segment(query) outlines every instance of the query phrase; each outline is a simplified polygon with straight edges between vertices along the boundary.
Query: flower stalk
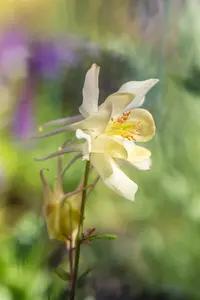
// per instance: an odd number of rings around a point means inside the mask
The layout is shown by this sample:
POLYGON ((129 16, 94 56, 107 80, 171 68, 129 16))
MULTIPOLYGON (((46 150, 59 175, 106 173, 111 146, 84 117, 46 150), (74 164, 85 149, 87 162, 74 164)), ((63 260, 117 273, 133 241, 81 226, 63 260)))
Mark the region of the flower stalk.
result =
POLYGON ((90 168, 90 161, 87 161, 86 163, 85 170, 83 186, 82 199, 80 213, 80 220, 78 226, 78 231, 76 241, 75 257, 74 262, 73 278, 70 290, 69 300, 74 300, 75 298, 76 286, 78 277, 78 273, 80 256, 81 238, 83 237, 81 236, 83 229, 83 223, 84 219, 85 207, 87 195, 87 189, 85 189, 88 183, 90 168))

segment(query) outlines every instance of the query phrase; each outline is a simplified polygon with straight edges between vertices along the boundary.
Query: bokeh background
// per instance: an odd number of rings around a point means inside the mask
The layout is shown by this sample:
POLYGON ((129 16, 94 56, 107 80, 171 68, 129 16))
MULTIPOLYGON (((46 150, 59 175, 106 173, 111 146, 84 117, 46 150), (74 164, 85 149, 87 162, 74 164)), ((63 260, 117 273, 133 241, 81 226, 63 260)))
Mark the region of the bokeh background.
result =
MULTIPOLYGON (((39 170, 44 167, 49 167, 48 180, 53 184, 56 174, 56 159, 43 162, 35 162, 34 158, 55 151, 65 138, 70 138, 68 133, 41 140, 28 141, 29 136, 36 132, 39 125, 50 120, 76 114, 82 99, 81 93, 85 73, 93 62, 100 64, 100 97, 101 101, 127 81, 147 79, 153 77, 159 78, 160 82, 148 95, 144 105, 154 116, 157 127, 157 135, 148 145, 152 152, 153 166, 150 172, 129 169, 125 170, 140 186, 134 203, 127 201, 110 191, 100 181, 87 202, 86 228, 96 227, 100 233, 114 233, 118 235, 118 239, 114 241, 95 241, 91 246, 82 246, 81 272, 92 266, 93 270, 84 284, 80 288, 77 299, 93 300, 190 299, 200 299, 200 147, 200 23, 199 18, 200 4, 198 0, 187 1, 181 0, 6 0, 0 2, 0 300, 27 300, 66 299, 66 282, 61 280, 55 273, 55 268, 60 265, 66 267, 67 256, 64 246, 58 241, 49 241, 41 211, 42 205, 42 197, 39 170)), ((71 168, 65 177, 64 184, 65 191, 71 191, 80 180, 85 165, 80 161, 71 168)), ((71 159, 72 155, 66 155, 64 159, 66 163, 71 159)))

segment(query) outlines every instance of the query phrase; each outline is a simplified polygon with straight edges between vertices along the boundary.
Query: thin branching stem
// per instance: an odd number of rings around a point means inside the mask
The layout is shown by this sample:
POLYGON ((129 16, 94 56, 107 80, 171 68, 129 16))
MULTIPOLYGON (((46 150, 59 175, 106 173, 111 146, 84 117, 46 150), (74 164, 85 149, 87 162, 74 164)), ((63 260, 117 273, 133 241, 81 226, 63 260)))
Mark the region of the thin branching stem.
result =
POLYGON ((91 185, 91 187, 88 192, 87 195, 88 198, 89 196, 93 190, 100 179, 100 176, 97 176, 94 181, 91 185))
POLYGON ((64 176, 65 172, 79 159, 82 155, 83 154, 79 153, 77 154, 76 154, 72 160, 66 165, 62 172, 62 176, 64 176))
POLYGON ((91 184, 86 186, 85 186, 72 192, 71 192, 64 194, 65 195, 61 198, 61 202, 65 201, 66 199, 72 196, 85 190, 88 189, 92 188, 93 184, 91 184))

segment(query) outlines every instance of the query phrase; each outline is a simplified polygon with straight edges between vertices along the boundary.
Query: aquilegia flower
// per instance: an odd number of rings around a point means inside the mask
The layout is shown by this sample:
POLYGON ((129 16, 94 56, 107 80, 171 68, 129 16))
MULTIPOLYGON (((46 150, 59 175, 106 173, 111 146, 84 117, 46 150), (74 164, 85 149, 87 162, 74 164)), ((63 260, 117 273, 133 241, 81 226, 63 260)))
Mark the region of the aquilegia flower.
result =
POLYGON ((152 116, 147 110, 138 108, 137 107, 142 105, 145 98, 145 94, 159 81, 156 79, 151 79, 143 81, 131 81, 124 84, 116 93, 112 94, 98 108, 98 99, 99 95, 98 80, 100 68, 94 63, 86 75, 83 90, 83 102, 79 109, 81 116, 54 121, 46 124, 58 124, 72 121, 76 122, 69 125, 65 126, 43 136, 49 136, 67 130, 75 130, 77 139, 84 139, 83 144, 74 144, 50 155, 47 158, 71 151, 82 152, 83 159, 90 160, 93 166, 101 177, 105 184, 120 195, 130 200, 134 201, 134 196, 138 188, 137 184, 126 175, 119 166, 125 161, 137 168, 144 170, 149 170, 151 165, 151 152, 145 148, 136 145, 136 142, 147 142, 155 135, 155 124, 152 116))

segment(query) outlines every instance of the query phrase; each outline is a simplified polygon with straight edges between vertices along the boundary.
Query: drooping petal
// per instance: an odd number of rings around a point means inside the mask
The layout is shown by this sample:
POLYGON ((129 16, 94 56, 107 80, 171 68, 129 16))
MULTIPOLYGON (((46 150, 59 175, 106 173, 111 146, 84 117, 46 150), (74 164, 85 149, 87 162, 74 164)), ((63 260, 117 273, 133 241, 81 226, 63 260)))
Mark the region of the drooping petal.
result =
POLYGON ((91 162, 99 174, 106 185, 118 194, 124 197, 129 200, 134 201, 134 197, 136 192, 138 188, 137 184, 130 179, 118 166, 110 156, 103 154, 93 154, 92 152, 91 157, 91 162))
POLYGON ((104 153, 109 155, 112 156, 110 157, 127 159, 128 154, 125 148, 121 142, 112 138, 109 136, 103 134, 94 139, 92 139, 90 135, 87 134, 80 129, 79 128, 76 132, 76 136, 78 139, 82 139, 86 140, 85 147, 83 147, 83 154, 84 154, 83 158, 89 160, 89 155, 91 152, 94 153, 104 153))
POLYGON ((116 117, 123 114, 124 111, 127 106, 131 103, 135 96, 135 94, 134 93, 118 92, 113 94, 112 94, 106 98, 106 99, 102 105, 101 104, 99 108, 99 112, 102 110, 110 110, 111 112, 111 117, 116 117))
POLYGON ((93 166, 97 171, 102 178, 107 178, 111 176, 113 172, 112 167, 110 163, 110 159, 109 155, 100 153, 92 153, 90 159, 93 166))
POLYGON ((133 135, 135 140, 141 142, 145 142, 150 140, 155 134, 155 125, 154 120, 152 116, 147 110, 143 109, 133 109, 131 112, 130 117, 127 123, 128 124, 135 124, 135 130, 134 128, 135 133, 133 135))
POLYGON ((147 149, 143 147, 139 146, 136 145, 133 141, 129 141, 125 139, 124 138, 122 142, 128 154, 127 161, 134 165, 150 158, 151 154, 151 152, 147 149))
POLYGON ((85 79, 83 90, 83 100, 82 104, 79 108, 80 113, 86 118, 87 117, 92 114, 97 112, 98 110, 98 105, 99 91, 98 82, 100 67, 95 64, 93 64, 86 74, 85 79))
POLYGON ((152 166, 152 162, 150 158, 147 159, 138 163, 134 164, 135 167, 141 170, 150 170, 151 166, 152 166))
POLYGON ((127 159, 128 155, 126 150, 125 148, 120 141, 118 141, 109 136, 104 134, 105 135, 101 135, 92 141, 92 153, 106 153, 112 157, 116 158, 120 158, 127 159))
POLYGON ((132 102, 126 107, 126 110, 130 110, 137 107, 141 106, 144 102, 145 98, 145 96, 150 89, 160 80, 157 79, 147 79, 149 80, 141 81, 131 81, 124 84, 121 87, 118 91, 119 92, 126 92, 133 93, 136 95, 132 102))
POLYGON ((103 133, 109 122, 111 117, 111 109, 109 110, 103 109, 97 113, 95 113, 84 120, 73 124, 71 126, 72 129, 75 130, 80 129, 88 133, 94 137, 95 137, 103 133))

